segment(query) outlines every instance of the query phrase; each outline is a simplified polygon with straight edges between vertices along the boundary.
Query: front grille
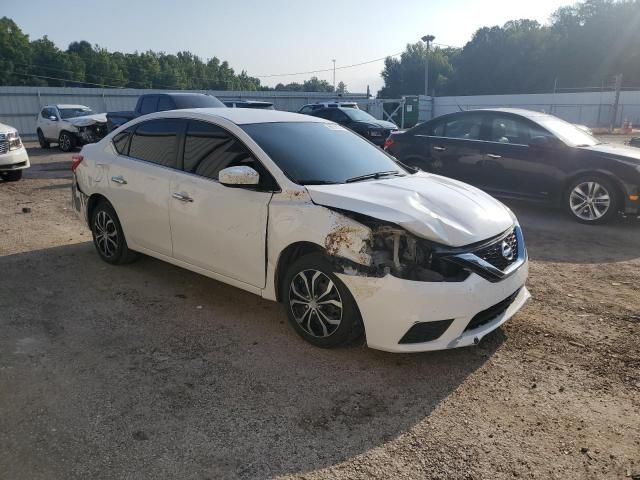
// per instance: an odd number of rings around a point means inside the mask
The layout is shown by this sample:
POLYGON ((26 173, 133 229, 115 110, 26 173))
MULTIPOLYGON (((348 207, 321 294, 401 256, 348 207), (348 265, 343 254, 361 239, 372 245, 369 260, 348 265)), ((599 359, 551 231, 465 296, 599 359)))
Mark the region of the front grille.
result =
POLYGON ((6 154, 9 148, 9 142, 5 140, 4 141, 0 140, 0 154, 6 154))
POLYGON ((467 331, 477 328, 490 322, 500 315, 503 314, 516 298, 520 291, 520 289, 502 301, 480 312, 474 316, 465 329, 467 331))
POLYGON ((478 257, 495 267, 501 270, 505 270, 510 265, 516 261, 518 257, 518 240, 514 229, 507 236, 484 248, 474 252, 478 257), (511 254, 510 258, 505 256, 503 253, 503 244, 505 243, 511 248, 511 254))

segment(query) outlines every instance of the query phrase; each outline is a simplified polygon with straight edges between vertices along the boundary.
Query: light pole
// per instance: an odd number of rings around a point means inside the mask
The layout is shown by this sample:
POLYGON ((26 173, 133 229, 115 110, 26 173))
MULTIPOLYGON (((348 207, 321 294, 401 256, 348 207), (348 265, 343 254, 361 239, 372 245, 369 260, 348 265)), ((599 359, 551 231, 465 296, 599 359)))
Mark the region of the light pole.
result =
POLYGON ((429 58, 430 44, 435 40, 435 36, 431 35, 426 35, 421 38, 422 41, 426 43, 427 54, 426 58, 425 71, 425 95, 428 96, 429 79, 429 58))
POLYGON ((333 65, 333 82, 334 94, 336 90, 335 73, 336 75, 336 59, 332 59, 333 65))

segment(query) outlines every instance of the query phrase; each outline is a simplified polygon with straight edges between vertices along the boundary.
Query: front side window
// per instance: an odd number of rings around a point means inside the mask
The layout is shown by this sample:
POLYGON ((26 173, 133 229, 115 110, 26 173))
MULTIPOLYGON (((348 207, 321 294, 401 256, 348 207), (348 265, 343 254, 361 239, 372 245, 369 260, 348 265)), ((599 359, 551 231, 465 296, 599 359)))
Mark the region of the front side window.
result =
POLYGON ((129 150, 129 156, 135 158, 171 168, 176 168, 177 136, 178 131, 182 128, 182 121, 174 119, 160 119, 156 120, 152 120, 139 124, 131 138, 129 150))
POLYGON ((273 122, 267 123, 246 124, 241 126, 249 135, 269 156, 276 165, 293 181, 299 184, 321 184, 344 183, 350 179, 381 172, 402 175, 407 173, 404 169, 382 150, 346 128, 334 124, 321 122, 273 122))
POLYGON ((551 136, 547 131, 534 124, 513 116, 503 115, 495 115, 490 122, 490 141, 499 143, 503 143, 523 145, 528 145, 532 138, 540 136, 551 136))
POLYGON ((186 172, 212 179, 217 180, 220 171, 225 168, 235 166, 249 166, 259 173, 261 187, 272 189, 272 177, 242 142, 226 130, 221 127, 210 123, 191 120, 188 125, 185 137, 183 168, 186 172))

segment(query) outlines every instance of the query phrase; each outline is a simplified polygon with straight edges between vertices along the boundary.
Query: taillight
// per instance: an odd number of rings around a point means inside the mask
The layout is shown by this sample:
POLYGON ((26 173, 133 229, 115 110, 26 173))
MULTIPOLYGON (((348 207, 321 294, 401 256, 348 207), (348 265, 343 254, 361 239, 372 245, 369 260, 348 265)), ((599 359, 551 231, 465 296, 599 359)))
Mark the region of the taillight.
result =
POLYGON ((394 144, 394 140, 390 137, 388 137, 385 141, 383 145, 383 149, 386 150, 392 145, 394 144))
POLYGON ((83 160, 83 156, 81 155, 74 155, 73 157, 72 155, 71 163, 70 167, 72 172, 76 172, 75 171, 79 165, 83 160))

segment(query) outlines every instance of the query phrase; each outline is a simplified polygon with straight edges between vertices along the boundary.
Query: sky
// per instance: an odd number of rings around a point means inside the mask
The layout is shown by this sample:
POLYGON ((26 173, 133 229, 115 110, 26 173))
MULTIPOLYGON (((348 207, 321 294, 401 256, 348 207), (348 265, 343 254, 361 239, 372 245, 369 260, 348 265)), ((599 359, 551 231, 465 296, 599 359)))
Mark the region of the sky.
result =
MULTIPOLYGON (((228 0, 224 1, 208 0, 110 0, 101 2, 76 0, 31 0, 15 1, 1 0, 0 15, 12 18, 32 40, 46 35, 60 48, 65 50, 71 41, 86 40, 112 51, 130 52, 151 50, 172 53, 188 50, 206 60, 214 56, 227 61, 236 72, 246 70, 249 75, 260 77, 262 84, 272 86, 278 83, 301 82, 312 75, 276 76, 270 75, 332 69, 332 59, 336 59, 336 83, 343 81, 351 92, 365 92, 368 85, 374 95, 383 84, 380 74, 383 67, 383 60, 353 68, 339 68, 402 52, 407 43, 414 43, 427 33, 436 36, 435 43, 462 47, 479 27, 502 25, 509 20, 527 18, 546 23, 557 8, 572 2, 553 0, 390 0, 325 0, 318 2, 275 0, 264 1, 228 0)), ((332 83, 333 72, 329 71, 314 75, 332 83)))

